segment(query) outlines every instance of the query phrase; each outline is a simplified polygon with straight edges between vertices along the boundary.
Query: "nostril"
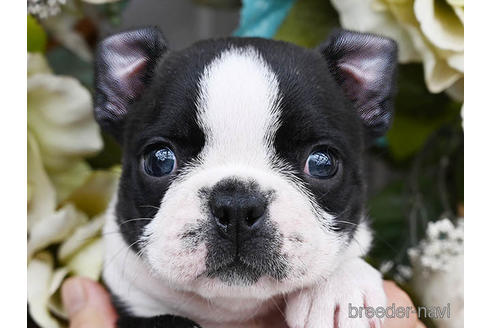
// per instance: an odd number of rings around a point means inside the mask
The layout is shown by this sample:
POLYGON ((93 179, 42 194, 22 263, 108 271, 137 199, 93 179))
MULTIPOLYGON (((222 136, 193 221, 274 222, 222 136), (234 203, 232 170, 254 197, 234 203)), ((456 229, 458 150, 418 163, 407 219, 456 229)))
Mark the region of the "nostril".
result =
POLYGON ((253 226, 255 222, 256 222, 258 218, 253 217, 249 216, 248 216, 245 221, 246 225, 249 227, 253 226))
POLYGON ((216 219, 221 226, 226 227, 229 225, 230 221, 228 217, 223 216, 221 217, 216 217, 216 219))
POLYGON ((265 206, 255 206, 248 209, 247 214, 245 221, 246 225, 249 227, 251 227, 261 219, 264 214, 265 210, 265 206))
POLYGON ((217 223, 221 226, 226 227, 228 226, 230 222, 230 218, 225 208, 221 206, 217 207, 213 207, 212 212, 213 216, 214 216, 217 223))

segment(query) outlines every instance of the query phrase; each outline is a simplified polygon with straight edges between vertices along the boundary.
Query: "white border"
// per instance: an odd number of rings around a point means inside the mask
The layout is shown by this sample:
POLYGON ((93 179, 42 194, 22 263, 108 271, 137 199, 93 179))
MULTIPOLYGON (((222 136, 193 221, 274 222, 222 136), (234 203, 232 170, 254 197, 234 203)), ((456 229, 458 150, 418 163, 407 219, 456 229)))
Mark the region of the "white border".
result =
POLYGON ((26 120, 27 110, 26 87, 27 61, 26 12, 26 1, 10 1, 4 4, 4 9, 0 25, 2 33, 1 42, 0 61, 2 76, 0 80, 1 112, 0 127, 1 152, 0 187, 1 212, 0 219, 0 257, 1 261, 0 292, 0 306, 2 310, 1 327, 22 327, 26 321, 27 270, 26 265, 26 198, 27 186, 26 137, 27 131, 26 120))
MULTIPOLYGON (((490 324, 489 312, 492 274, 490 267, 492 247, 488 244, 492 239, 492 210, 489 206, 492 202, 491 184, 492 158, 492 106, 489 98, 492 93, 492 37, 492 1, 468 1, 467 5, 466 18, 466 66, 467 78, 465 88, 466 109, 465 136, 465 202, 466 206, 465 233, 465 311, 465 321, 468 327, 478 327, 490 324)), ((26 159, 26 4, 22 1, 9 1, 5 6, 0 24, 2 31, 2 49, 0 53, 2 72, 0 87, 2 97, 0 137, 1 142, 2 166, 0 172, 2 209, 1 222, 2 232, 0 245, 2 264, 0 284, 1 291, 0 308, 9 313, 2 316, 2 326, 19 327, 26 317, 26 159)))
POLYGON ((492 49, 490 33, 492 32, 492 2, 488 1, 467 1, 465 37, 466 56, 465 61, 466 72, 465 99, 466 112, 465 125, 465 237, 465 322, 467 327, 484 327, 489 325, 492 320, 490 316, 490 299, 492 295, 491 282, 492 278, 491 261, 492 224, 492 194, 490 190, 492 182, 491 178, 492 174, 492 107, 490 99, 492 95, 492 49))

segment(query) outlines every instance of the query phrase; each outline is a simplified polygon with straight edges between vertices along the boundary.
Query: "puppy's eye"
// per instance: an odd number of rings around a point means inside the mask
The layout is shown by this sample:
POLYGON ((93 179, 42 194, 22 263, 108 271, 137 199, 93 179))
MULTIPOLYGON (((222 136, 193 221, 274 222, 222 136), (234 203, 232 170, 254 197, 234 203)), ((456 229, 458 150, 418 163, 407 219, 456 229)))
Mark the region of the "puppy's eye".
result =
POLYGON ((170 148, 166 147, 159 147, 159 148, 151 150, 144 154, 143 161, 144 169, 146 173, 152 176, 157 177, 161 177, 167 175, 171 173, 175 170, 176 166, 176 158, 174 152, 170 148))
POLYGON ((324 179, 330 178, 334 176, 338 169, 338 162, 333 153, 329 151, 313 151, 309 156, 307 160, 305 165, 304 172, 315 178, 324 179))

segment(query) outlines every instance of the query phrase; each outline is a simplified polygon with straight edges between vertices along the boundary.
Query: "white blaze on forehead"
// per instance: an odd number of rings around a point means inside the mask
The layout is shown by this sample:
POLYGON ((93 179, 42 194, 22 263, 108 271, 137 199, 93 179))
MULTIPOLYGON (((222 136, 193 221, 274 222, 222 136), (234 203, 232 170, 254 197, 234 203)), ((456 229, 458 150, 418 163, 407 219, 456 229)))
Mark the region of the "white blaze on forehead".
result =
POLYGON ((231 163, 238 163, 261 167, 269 166, 274 153, 272 142, 274 134, 278 127, 279 113, 278 105, 280 101, 278 81, 275 74, 257 51, 251 47, 245 48, 232 48, 223 52, 207 66, 199 82, 200 94, 198 101, 198 122, 204 131, 206 138, 205 146, 201 155, 201 159, 205 165, 209 164, 213 165, 231 163))

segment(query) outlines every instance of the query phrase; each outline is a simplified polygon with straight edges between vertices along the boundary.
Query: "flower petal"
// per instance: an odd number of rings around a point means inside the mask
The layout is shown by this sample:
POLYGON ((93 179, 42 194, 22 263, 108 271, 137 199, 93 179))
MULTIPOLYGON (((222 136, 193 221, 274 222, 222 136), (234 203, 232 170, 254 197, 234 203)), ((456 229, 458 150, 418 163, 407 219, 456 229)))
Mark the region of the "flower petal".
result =
POLYGON ((430 41, 434 45, 442 49, 456 51, 464 51, 464 27, 451 6, 444 2, 436 0, 415 0, 414 7, 415 15, 420 24, 423 33, 430 41))
POLYGON ((464 23, 464 9, 463 7, 455 6, 454 5, 453 9, 456 15, 460 20, 463 25, 464 23))
POLYGON ((65 319, 68 319, 67 315, 64 309, 60 293, 60 288, 63 282, 68 275, 69 271, 67 267, 62 267, 55 270, 53 274, 49 289, 48 309, 58 317, 65 319))
POLYGON ((27 244, 27 251, 28 259, 37 251, 49 245, 62 241, 69 236, 74 229, 88 220, 85 214, 76 210, 72 204, 66 204, 64 207, 48 216, 44 217, 31 227, 27 244))
POLYGON ((102 238, 98 238, 87 245, 74 255, 71 259, 67 264, 67 268, 76 275, 87 277, 94 280, 99 280, 102 271, 103 259, 103 243, 102 238))
POLYGON ((40 53, 29 53, 28 51, 27 58, 27 76, 29 77, 33 75, 41 73, 45 73, 47 74, 51 73, 51 70, 44 56, 40 53))
POLYGON ((443 91, 455 83, 458 79, 462 77, 462 74, 450 67, 445 59, 438 58, 432 47, 424 38, 420 31, 416 28, 407 25, 407 29, 412 38, 414 44, 422 56, 424 67, 424 75, 426 84, 429 90, 434 93, 438 93, 443 91))
POLYGON ((36 74, 28 79, 27 83, 28 89, 28 129, 35 135, 38 142, 43 160, 48 170, 64 170, 83 157, 95 154, 102 148, 102 140, 99 133, 99 128, 93 117, 91 94, 76 79, 69 77, 63 77, 46 74, 36 74))
POLYGON ((56 319, 51 315, 48 309, 48 301, 50 294, 50 286, 53 276, 53 267, 54 263, 53 258, 49 253, 44 252, 36 255, 29 263, 27 269, 27 281, 28 285, 27 294, 27 299, 29 307, 29 312, 33 320, 41 327, 50 327, 57 328, 61 326, 56 319))
MULTIPOLYGON (((464 98, 464 78, 462 78, 457 81, 450 87, 446 89, 446 93, 454 100, 459 102, 463 102, 464 98)), ((462 108, 462 112, 463 114, 463 110, 462 108)))
POLYGON ((92 172, 89 164, 85 161, 81 160, 81 161, 75 163, 70 167, 65 170, 57 172, 52 172, 50 175, 51 180, 55 186, 57 193, 57 200, 59 204, 65 200, 76 190, 83 185, 90 176, 92 172))
POLYGON ((462 73, 464 73, 464 53, 462 52, 460 53, 451 53, 445 56, 447 62, 449 66, 462 73))
POLYGON ((67 201, 75 204, 77 208, 88 214, 91 217, 102 213, 107 207, 109 202, 115 191, 118 182, 119 172, 118 168, 105 171, 94 171, 87 179, 83 185, 75 190, 67 199, 67 201))
POLYGON ((383 3, 378 2, 377 5, 371 6, 371 1, 363 0, 331 0, 332 4, 339 13, 341 25, 345 28, 362 32, 369 32, 376 33, 394 39, 399 44, 399 61, 405 63, 420 60, 420 55, 415 49, 409 36, 405 29, 400 25, 391 12, 387 10, 383 10, 383 3))
POLYGON ((28 143, 27 144, 27 179, 29 195, 27 206, 27 222, 28 232, 30 232, 31 228, 44 218, 54 212, 56 207, 56 192, 44 168, 36 140, 32 134, 28 131, 27 136, 28 143))
POLYGON ((58 258, 63 264, 72 256, 83 247, 94 240, 95 236, 99 236, 105 221, 105 216, 101 214, 101 216, 94 218, 84 225, 77 228, 61 245, 58 250, 58 258))
POLYGON ((454 7, 464 7, 464 0, 446 0, 448 3, 449 4, 454 7))

